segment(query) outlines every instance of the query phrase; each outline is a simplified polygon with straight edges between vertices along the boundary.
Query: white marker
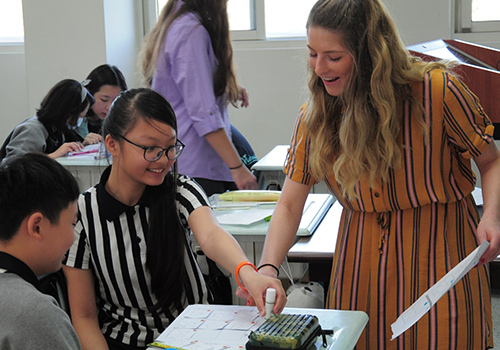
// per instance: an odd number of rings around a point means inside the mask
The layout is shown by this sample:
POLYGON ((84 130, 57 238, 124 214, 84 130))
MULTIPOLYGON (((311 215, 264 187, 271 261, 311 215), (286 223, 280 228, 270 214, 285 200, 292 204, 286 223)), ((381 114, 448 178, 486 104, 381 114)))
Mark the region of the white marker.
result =
POLYGON ((266 292, 265 303, 265 318, 269 318, 273 313, 273 308, 275 303, 276 295, 276 290, 273 288, 268 288, 266 292))

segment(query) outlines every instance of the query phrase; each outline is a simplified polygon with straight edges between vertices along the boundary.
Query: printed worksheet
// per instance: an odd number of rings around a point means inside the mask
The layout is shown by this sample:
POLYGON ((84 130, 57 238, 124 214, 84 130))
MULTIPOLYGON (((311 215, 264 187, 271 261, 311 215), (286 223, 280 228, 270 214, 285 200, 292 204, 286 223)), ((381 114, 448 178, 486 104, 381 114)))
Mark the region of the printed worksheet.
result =
POLYGON ((396 338, 413 325, 446 293, 467 273, 478 263, 481 257, 488 247, 490 242, 485 241, 435 284, 404 312, 399 317, 391 326, 393 333, 391 340, 396 338))
POLYGON ((253 307, 243 307, 239 306, 229 307, 222 309, 209 305, 196 305, 196 307, 188 307, 183 314, 176 319, 166 331, 164 331, 156 341, 171 346, 187 350, 240 350, 244 348, 251 330, 255 329, 266 320, 260 316, 257 309, 253 307), (223 329, 223 337, 220 335, 223 329))

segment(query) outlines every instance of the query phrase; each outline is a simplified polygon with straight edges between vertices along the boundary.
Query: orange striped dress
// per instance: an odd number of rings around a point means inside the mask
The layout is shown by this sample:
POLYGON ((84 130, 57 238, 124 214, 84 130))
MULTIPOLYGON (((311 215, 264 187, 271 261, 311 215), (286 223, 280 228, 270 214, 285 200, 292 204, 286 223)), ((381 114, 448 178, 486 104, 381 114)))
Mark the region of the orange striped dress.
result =
MULTIPOLYGON (((478 222, 478 213, 471 193, 475 183, 475 176, 471 168, 471 160, 485 150, 492 139, 493 127, 473 94, 459 81, 442 70, 435 70, 427 74, 424 81, 412 86, 413 92, 422 98, 430 132, 430 141, 425 145, 422 129, 406 108, 402 127, 403 157, 400 169, 391 172, 389 181, 371 189, 366 183, 357 183, 358 200, 349 201, 341 197, 339 188, 333 176, 328 177, 326 184, 344 207, 339 230, 327 302, 328 308, 348 310, 363 310, 369 315, 369 321, 355 349, 442 349, 475 350, 493 347, 489 275, 487 267, 474 268, 424 316, 412 327, 393 341, 391 326, 398 316, 443 276, 478 246, 475 234, 478 222)), ((308 170, 309 139, 306 127, 304 105, 298 118, 285 168, 288 177, 300 183, 313 184, 315 180, 308 170)))

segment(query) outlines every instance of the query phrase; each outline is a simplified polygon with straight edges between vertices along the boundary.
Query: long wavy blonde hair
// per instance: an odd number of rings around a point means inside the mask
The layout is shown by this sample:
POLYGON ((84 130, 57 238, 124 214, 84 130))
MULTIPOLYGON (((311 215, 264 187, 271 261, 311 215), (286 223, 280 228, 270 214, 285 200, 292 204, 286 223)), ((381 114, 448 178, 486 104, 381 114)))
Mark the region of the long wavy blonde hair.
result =
POLYGON ((161 12, 156 25, 146 37, 139 56, 139 63, 146 87, 151 87, 152 82, 156 69, 157 61, 160 51, 164 44, 166 34, 171 24, 174 20, 187 13, 196 13, 200 19, 201 23, 209 34, 211 41, 213 50, 218 63, 217 69, 214 75, 214 92, 217 97, 226 94, 226 100, 234 105, 238 99, 238 86, 233 66, 233 52, 230 40, 229 24, 226 5, 226 0, 183 0, 180 8, 176 11, 180 0, 169 0, 164 7, 161 12))
POLYGON ((312 8, 307 23, 307 28, 318 27, 334 32, 342 38, 344 45, 353 59, 353 66, 349 81, 344 86, 343 93, 337 97, 328 94, 321 80, 310 67, 309 89, 312 93, 308 108, 307 124, 311 135, 311 150, 310 165, 313 175, 320 180, 333 173, 344 195, 350 198, 356 198, 355 187, 359 181, 367 181, 371 187, 375 187, 380 179, 385 183, 388 179, 390 169, 399 168, 401 157, 401 141, 399 137, 402 126, 403 105, 409 101, 413 116, 422 116, 419 122, 427 136, 427 130, 422 103, 413 95, 410 86, 411 82, 422 81, 426 72, 435 68, 447 69, 448 65, 444 62, 425 63, 410 54, 403 44, 394 22, 384 5, 379 0, 319 0, 312 8))

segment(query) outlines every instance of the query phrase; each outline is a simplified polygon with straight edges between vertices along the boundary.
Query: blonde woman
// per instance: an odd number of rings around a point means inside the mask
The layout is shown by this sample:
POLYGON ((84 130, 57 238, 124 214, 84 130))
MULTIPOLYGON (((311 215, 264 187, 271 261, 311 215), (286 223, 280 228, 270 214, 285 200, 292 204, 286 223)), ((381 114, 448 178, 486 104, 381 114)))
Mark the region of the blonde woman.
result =
POLYGON ((284 170, 287 175, 282 194, 272 218, 261 261, 261 273, 273 276, 293 242, 306 197, 315 181, 324 181, 343 206, 327 300, 327 308, 366 311, 370 319, 356 349, 484 349, 493 347, 488 265, 499 253, 500 221, 499 189, 500 154, 492 139, 494 128, 475 97, 444 63, 425 63, 409 55, 386 8, 377 0, 320 0, 313 7, 307 22, 310 71, 310 99, 300 111, 284 170), (481 264, 467 275, 414 326, 392 342, 391 325, 403 311, 484 240, 491 242, 489 248, 481 258, 481 264), (481 172, 484 200, 484 213, 480 221, 472 194, 476 179, 471 167, 472 158, 481 172))

